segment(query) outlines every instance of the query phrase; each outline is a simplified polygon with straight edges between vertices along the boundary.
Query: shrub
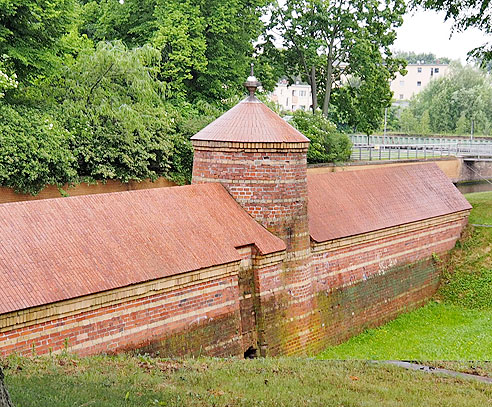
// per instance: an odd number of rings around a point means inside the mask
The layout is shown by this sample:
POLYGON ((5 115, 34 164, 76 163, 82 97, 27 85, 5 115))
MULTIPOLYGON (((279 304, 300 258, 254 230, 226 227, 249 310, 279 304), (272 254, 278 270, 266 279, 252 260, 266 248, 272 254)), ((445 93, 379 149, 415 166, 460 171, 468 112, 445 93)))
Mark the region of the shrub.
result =
POLYGON ((0 185, 13 188, 18 192, 29 193, 35 195, 47 184, 62 185, 75 179, 76 173, 73 167, 75 160, 69 148, 71 134, 67 131, 49 114, 36 109, 18 106, 10 106, 0 102, 0 185))
POLYGON ((302 133, 310 139, 310 145, 307 156, 308 163, 321 163, 346 161, 350 159, 352 145, 348 136, 337 131, 336 126, 326 118, 320 114, 312 114, 298 109, 294 114, 291 123, 302 133))

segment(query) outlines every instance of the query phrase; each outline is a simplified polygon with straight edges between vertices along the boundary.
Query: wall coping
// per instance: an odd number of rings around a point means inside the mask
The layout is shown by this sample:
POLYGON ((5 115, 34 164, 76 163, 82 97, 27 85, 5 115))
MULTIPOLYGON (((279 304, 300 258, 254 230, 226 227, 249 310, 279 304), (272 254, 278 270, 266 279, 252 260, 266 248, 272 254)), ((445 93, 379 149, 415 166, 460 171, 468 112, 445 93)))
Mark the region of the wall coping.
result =
POLYGON ((240 151, 263 152, 275 152, 280 149, 283 153, 286 150, 296 152, 307 152, 309 146, 309 142, 290 143, 282 142, 222 142, 214 141, 192 140, 193 147, 197 150, 208 150, 212 149, 215 151, 231 151, 236 152, 240 151))

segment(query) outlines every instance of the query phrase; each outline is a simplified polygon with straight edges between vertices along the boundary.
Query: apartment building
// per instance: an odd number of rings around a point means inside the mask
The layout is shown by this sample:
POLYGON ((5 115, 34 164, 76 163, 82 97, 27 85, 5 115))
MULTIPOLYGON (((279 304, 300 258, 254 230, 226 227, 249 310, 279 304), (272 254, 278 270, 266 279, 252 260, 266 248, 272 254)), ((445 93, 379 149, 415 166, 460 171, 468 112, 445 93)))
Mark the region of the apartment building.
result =
POLYGON ((446 74, 449 70, 449 65, 445 64, 408 64, 406 69, 408 73, 404 76, 398 73, 395 78, 391 83, 390 87, 393 92, 393 98, 397 101, 408 101, 412 96, 417 94, 425 88, 433 79, 438 78, 446 74))
POLYGON ((281 79, 274 90, 269 96, 270 100, 278 104, 286 111, 307 110, 311 108, 312 102, 310 85, 297 80, 291 86, 286 79, 281 79))

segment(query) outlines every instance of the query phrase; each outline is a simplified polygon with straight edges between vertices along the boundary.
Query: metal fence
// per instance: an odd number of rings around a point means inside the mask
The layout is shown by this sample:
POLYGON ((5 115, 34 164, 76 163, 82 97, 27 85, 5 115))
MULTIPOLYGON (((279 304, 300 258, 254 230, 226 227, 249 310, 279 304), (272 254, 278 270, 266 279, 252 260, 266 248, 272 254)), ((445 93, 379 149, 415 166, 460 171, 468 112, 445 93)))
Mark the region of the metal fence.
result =
POLYGON ((393 135, 372 135, 370 136, 358 134, 349 135, 349 137, 354 144, 376 145, 381 145, 385 144, 394 145, 398 144, 401 145, 442 144, 456 143, 467 144, 484 144, 492 146, 492 138, 476 138, 472 139, 463 137, 445 137, 427 136, 429 137, 419 136, 393 135))
POLYGON ((451 156, 470 158, 481 160, 492 160, 492 144, 485 143, 479 144, 474 144, 456 142, 452 143, 424 144, 407 144, 409 145, 397 144, 369 145, 365 144, 354 144, 352 150, 351 159, 362 161, 385 160, 418 159, 437 158, 451 156))

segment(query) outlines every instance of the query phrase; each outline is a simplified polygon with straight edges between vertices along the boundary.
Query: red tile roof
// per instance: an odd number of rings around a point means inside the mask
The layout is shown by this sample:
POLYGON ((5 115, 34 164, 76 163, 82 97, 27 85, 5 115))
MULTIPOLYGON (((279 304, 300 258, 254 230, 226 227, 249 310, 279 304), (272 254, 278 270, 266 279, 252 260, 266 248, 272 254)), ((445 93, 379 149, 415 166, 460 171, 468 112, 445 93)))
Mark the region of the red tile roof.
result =
POLYGON ((0 314, 76 297, 239 260, 240 256, 235 248, 254 243, 263 254, 284 250, 284 243, 257 223, 240 207, 219 183, 187 186, 4 204, 0 206, 0 314))
POLYGON ((256 98, 248 97, 207 126, 191 138, 191 140, 235 142, 305 143, 310 141, 298 131, 256 98))
POLYGON ((471 206, 440 169, 434 164, 424 164, 353 171, 308 175, 308 208, 310 236, 314 241, 320 242, 359 234, 470 209, 471 206))

